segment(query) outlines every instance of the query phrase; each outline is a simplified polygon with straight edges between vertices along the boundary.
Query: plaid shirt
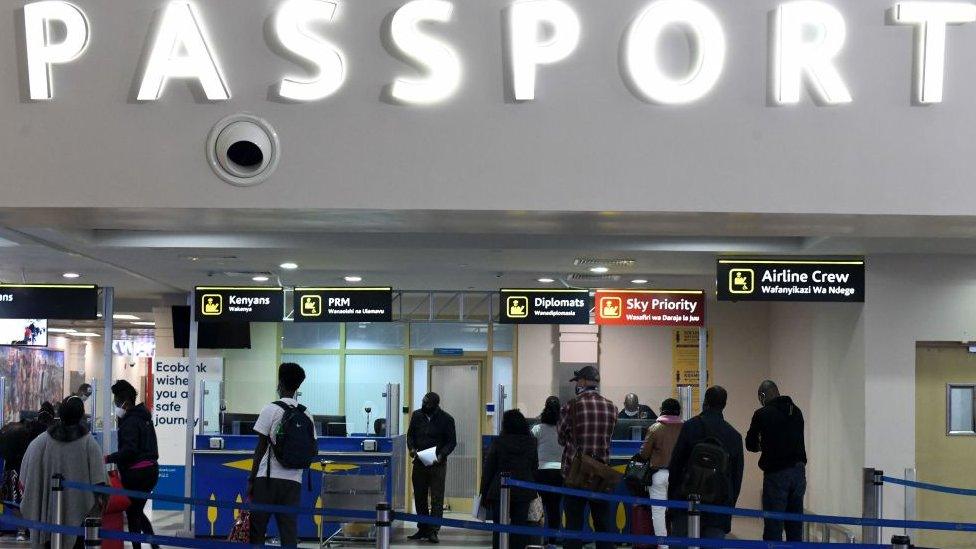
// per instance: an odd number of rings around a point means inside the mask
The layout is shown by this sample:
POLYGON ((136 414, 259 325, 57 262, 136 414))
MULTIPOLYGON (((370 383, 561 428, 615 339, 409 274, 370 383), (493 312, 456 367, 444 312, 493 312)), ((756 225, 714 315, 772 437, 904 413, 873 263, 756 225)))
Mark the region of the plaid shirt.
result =
POLYGON ((617 422, 618 410, 614 404, 594 390, 590 390, 583 393, 563 406, 557 429, 559 442, 564 448, 562 459, 562 470, 564 477, 568 472, 577 451, 609 464, 610 460, 610 448, 613 431, 617 422))

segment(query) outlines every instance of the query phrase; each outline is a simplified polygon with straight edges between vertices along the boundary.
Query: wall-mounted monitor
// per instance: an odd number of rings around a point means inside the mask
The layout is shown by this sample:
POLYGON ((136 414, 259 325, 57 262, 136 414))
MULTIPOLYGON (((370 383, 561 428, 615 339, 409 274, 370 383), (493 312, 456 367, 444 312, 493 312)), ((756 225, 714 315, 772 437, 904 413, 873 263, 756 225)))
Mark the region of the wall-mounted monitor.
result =
POLYGON ((46 319, 0 319, 0 345, 13 345, 47 347, 48 343, 48 327, 46 319))

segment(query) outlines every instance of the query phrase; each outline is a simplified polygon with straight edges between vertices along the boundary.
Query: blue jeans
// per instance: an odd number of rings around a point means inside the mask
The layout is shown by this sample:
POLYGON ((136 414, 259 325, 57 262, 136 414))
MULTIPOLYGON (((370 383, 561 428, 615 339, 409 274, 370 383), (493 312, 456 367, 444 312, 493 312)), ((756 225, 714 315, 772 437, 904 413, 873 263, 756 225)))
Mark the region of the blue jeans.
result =
MULTIPOLYGON (((805 465, 801 463, 784 470, 764 474, 762 505, 763 510, 799 514, 803 512, 803 502, 806 489, 806 482, 805 465)), ((783 541, 784 526, 785 524, 786 541, 795 542, 802 541, 802 523, 791 521, 787 522, 765 518, 763 540, 768 541, 783 541)))

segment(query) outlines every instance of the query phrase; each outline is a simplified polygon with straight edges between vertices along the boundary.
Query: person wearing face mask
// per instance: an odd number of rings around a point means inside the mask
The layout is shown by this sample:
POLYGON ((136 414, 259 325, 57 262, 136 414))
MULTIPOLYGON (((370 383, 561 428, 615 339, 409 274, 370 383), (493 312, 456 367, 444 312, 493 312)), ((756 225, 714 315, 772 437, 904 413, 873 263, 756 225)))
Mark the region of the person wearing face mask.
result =
MULTIPOLYGON (((118 451, 106 457, 106 463, 115 464, 118 468, 121 482, 125 489, 141 492, 151 492, 155 489, 159 475, 157 438, 151 414, 144 404, 136 404, 137 390, 125 380, 119 380, 111 388, 118 425, 118 451)), ((154 530, 145 512, 146 500, 130 498, 131 503, 126 512, 129 533, 154 535, 154 530)), ((140 549, 141 544, 133 542, 133 549, 140 549)))
MULTIPOLYGON (((574 372, 574 376, 570 381, 576 384, 576 397, 563 405, 557 427, 558 442, 563 448, 561 464, 564 480, 569 474, 571 465, 577 453, 585 454, 605 464, 609 464, 612 435, 617 422, 618 410, 614 403, 599 393, 600 373, 594 366, 588 366, 574 372)), ((567 531, 581 531, 583 527, 586 507, 589 506, 595 532, 612 532, 615 527, 613 512, 617 507, 612 507, 607 501, 566 495, 563 501, 567 531)), ((567 549, 582 549, 584 542, 580 540, 566 540, 563 545, 567 549)), ((597 549, 614 549, 614 542, 596 542, 597 549)))
POLYGON ((619 412, 619 419, 657 420, 657 416, 651 407, 640 403, 638 395, 634 393, 630 393, 625 396, 624 405, 624 409, 619 412))
MULTIPOLYGON (((455 422, 454 418, 440 407, 440 396, 432 392, 424 396, 421 409, 412 414, 407 433, 407 444, 413 461, 412 480, 417 515, 442 518, 447 467, 447 459, 457 446, 455 422), (423 464, 417 453, 436 446, 436 461, 429 466, 423 464)), ((439 526, 419 524, 417 533, 408 537, 412 540, 426 539, 432 543, 439 543, 439 526)))

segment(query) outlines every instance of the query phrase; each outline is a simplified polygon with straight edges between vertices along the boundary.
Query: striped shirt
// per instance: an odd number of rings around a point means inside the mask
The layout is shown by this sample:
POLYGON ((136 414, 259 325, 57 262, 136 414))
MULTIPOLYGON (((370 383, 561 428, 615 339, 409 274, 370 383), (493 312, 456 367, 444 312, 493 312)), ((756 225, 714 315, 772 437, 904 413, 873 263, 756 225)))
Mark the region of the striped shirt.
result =
POLYGON ((595 390, 588 390, 562 406, 558 430, 559 443, 563 445, 562 466, 563 476, 567 475, 571 464, 577 452, 583 453, 607 464, 610 462, 610 448, 613 431, 617 421, 618 409, 612 402, 601 395, 595 390))

